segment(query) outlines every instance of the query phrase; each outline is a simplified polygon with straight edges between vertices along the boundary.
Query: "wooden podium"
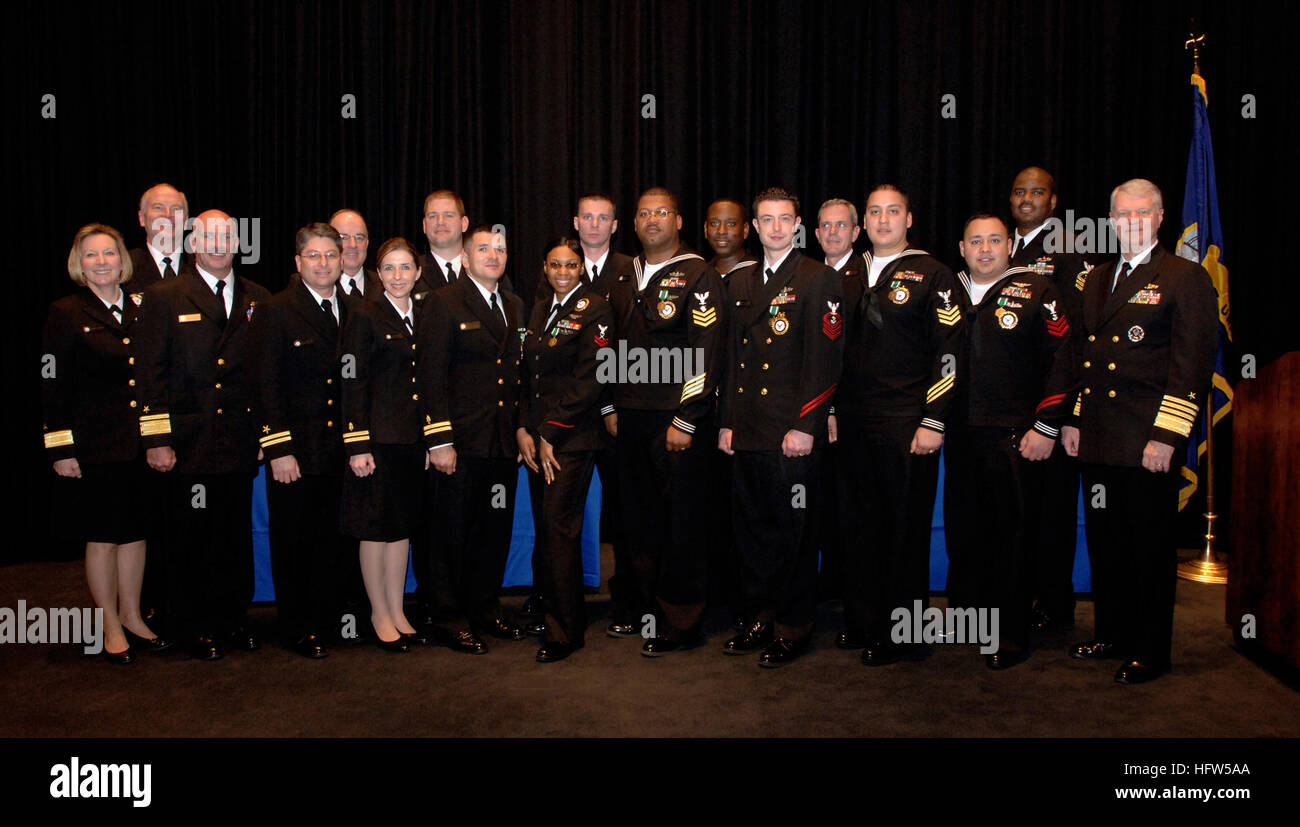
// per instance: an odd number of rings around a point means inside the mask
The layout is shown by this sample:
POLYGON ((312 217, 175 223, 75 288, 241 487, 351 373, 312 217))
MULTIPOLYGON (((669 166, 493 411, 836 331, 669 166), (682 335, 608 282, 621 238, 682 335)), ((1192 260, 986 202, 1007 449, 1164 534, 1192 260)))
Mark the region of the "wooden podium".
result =
POLYGON ((1300 669, 1300 352, 1290 352, 1259 370, 1257 378, 1240 382, 1235 389, 1233 408, 1232 519, 1229 528, 1231 541, 1225 618, 1242 646, 1300 669), (1254 639, 1243 636, 1243 618, 1247 614, 1255 616, 1254 639))

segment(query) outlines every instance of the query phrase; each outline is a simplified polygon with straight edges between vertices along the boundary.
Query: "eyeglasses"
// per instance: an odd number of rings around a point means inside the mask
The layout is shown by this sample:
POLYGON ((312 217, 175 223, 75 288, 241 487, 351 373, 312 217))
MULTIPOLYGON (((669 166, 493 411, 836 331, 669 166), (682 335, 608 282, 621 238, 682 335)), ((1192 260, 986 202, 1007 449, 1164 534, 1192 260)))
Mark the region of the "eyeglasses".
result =
POLYGON ((575 271, 581 268, 581 262, 575 261, 547 261, 546 268, 553 270, 562 270, 575 271))
POLYGON ((825 221, 820 224, 820 229, 828 231, 832 229, 844 230, 851 226, 849 222, 840 220, 838 221, 825 221))
POLYGON ((665 219, 669 216, 675 214, 675 211, 667 208, 659 208, 654 210, 644 209, 637 210, 636 218, 643 221, 652 217, 660 219, 665 219))
POLYGON ((339 235, 341 243, 347 243, 350 239, 359 244, 367 241, 368 235, 364 233, 351 234, 353 235, 343 234, 339 235))
POLYGON ((331 262, 338 260, 341 255, 337 252, 331 251, 323 253, 316 251, 310 251, 302 254, 302 258, 313 264, 318 263, 323 257, 326 261, 331 262))

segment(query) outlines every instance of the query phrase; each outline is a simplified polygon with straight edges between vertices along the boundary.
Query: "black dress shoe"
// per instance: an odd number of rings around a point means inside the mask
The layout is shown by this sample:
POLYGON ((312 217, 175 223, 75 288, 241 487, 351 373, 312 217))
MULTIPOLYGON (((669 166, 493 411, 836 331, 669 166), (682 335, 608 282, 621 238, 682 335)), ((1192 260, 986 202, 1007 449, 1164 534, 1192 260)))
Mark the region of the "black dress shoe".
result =
POLYGON ((385 651, 397 653, 404 653, 409 651, 409 645, 405 638, 400 636, 395 640, 391 641, 387 641, 377 638, 377 642, 380 648, 385 651))
POLYGON ((838 635, 834 644, 839 648, 845 650, 857 650, 865 648, 868 643, 865 634, 846 630, 838 635))
POLYGON ((314 634, 307 634, 298 639, 295 643, 293 648, 298 654, 311 659, 318 659, 326 657, 330 654, 325 648, 322 639, 318 636, 314 634))
POLYGON ((546 623, 540 619, 534 619, 526 622, 523 627, 526 633, 536 635, 540 635, 544 633, 547 627, 546 623))
POLYGON ((641 654, 646 657, 654 658, 678 652, 686 651, 697 648, 704 643, 704 637, 698 633, 693 633, 674 639, 659 636, 648 639, 643 645, 641 654))
POLYGON ((256 635, 244 627, 240 627, 226 634, 227 647, 233 650, 248 651, 257 651, 260 647, 260 642, 256 635))
POLYGON ((458 652, 477 655, 487 653, 488 649, 481 639, 471 631, 466 630, 454 633, 435 627, 434 639, 438 643, 458 652))
POLYGON ((545 642, 538 650, 536 656, 537 662, 544 663, 559 661, 564 659, 584 645, 580 643, 576 644, 564 642, 545 642))
POLYGON ((1154 666, 1138 660, 1131 660, 1124 664, 1117 672, 1114 679, 1118 683, 1126 685, 1133 685, 1152 681, 1162 676, 1167 669, 1154 666))
POLYGON ((632 624, 610 623, 606 629, 607 636, 618 638, 632 638, 641 636, 638 628, 632 624))
POLYGON ((169 640, 160 636, 156 636, 151 638, 143 638, 133 633, 124 627, 123 631, 132 647, 138 647, 152 654, 156 654, 164 652, 174 647, 174 641, 169 640))
POLYGON ((411 633, 399 633, 402 639, 412 646, 431 646, 433 642, 431 637, 418 629, 411 633))
POLYGON ((880 642, 874 642, 868 644, 863 650, 861 658, 863 664, 869 666, 881 666, 893 664, 903 660, 916 661, 924 660, 929 654, 928 650, 923 644, 899 644, 880 642))
POLYGON ((985 666, 992 670, 1006 670, 1024 662, 1028 657, 1028 650, 1022 649, 1018 650, 1003 650, 985 656, 985 666))
POLYGON ((799 641, 783 638, 776 638, 763 650, 758 659, 758 666, 768 668, 775 668, 785 665, 794 660, 807 650, 809 643, 809 637, 799 641))
POLYGON ((1119 654, 1114 644, 1098 640, 1091 640, 1073 647, 1070 651, 1071 658, 1093 660, 1099 659, 1118 658, 1119 654))
POLYGON ((723 653, 733 655, 740 655, 749 653, 765 647, 773 641, 773 630, 770 622, 755 620, 740 633, 723 644, 723 653))
POLYGON ((500 618, 496 618, 483 628, 490 635, 497 638, 507 640, 522 640, 526 638, 527 634, 522 628, 508 623, 500 618))
POLYGON ((102 652, 102 656, 110 663, 116 665, 128 665, 134 663, 133 651, 129 648, 118 653, 109 652, 106 648, 102 652))
POLYGON ((196 638, 191 645, 190 654, 194 659, 206 661, 213 661, 221 659, 225 654, 213 636, 203 635, 196 638))
POLYGON ((544 615, 546 610, 545 599, 539 595, 531 595, 526 600, 520 610, 522 614, 534 616, 544 615))

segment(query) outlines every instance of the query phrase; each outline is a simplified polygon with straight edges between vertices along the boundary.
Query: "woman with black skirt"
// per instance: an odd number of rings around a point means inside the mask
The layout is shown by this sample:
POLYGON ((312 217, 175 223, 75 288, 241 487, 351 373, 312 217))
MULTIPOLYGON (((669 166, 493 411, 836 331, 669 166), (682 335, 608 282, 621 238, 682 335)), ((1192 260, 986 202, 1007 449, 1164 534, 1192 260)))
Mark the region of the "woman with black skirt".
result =
POLYGON ((530 472, 530 491, 536 538, 533 553, 534 591, 546 596, 545 631, 536 659, 541 663, 561 660, 583 645, 586 623, 582 561, 580 544, 585 504, 597 453, 607 439, 601 413, 605 387, 597 379, 598 352, 613 340, 613 312, 605 300, 582 283, 582 249, 576 239, 562 238, 547 246, 542 269, 553 294, 544 290, 531 315, 524 344, 518 447, 530 472))
POLYGON ((67 513, 86 542, 86 574, 95 605, 103 609, 103 656, 114 664, 132 663, 131 641, 150 651, 162 651, 173 645, 151 631, 140 614, 140 594, 146 559, 147 471, 140 442, 139 419, 131 362, 131 332, 139 312, 140 293, 128 298, 121 285, 131 279, 132 267, 121 233, 105 224, 89 224, 77 231, 68 258, 68 274, 83 289, 51 305, 45 330, 42 363, 45 446, 57 475, 70 481, 67 513))
POLYGON ((406 619, 403 606, 410 540, 417 527, 427 457, 423 447, 416 386, 419 353, 415 335, 415 304, 409 294, 419 276, 418 255, 403 237, 385 241, 378 253, 378 271, 385 293, 375 301, 355 302, 342 334, 342 397, 345 422, 343 440, 350 467, 343 477, 341 532, 360 540, 360 566, 371 609, 371 621, 382 649, 404 653, 412 642, 427 642, 406 619))

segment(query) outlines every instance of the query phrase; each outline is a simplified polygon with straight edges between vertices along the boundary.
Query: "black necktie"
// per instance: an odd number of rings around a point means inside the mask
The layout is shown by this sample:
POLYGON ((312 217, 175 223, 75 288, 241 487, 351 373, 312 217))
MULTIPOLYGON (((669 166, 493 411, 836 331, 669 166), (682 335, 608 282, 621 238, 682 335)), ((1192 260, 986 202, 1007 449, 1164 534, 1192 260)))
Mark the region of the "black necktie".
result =
POLYGON ((1117 288, 1119 283, 1123 281, 1129 274, 1131 269, 1129 262, 1124 261, 1118 270, 1115 278, 1111 286, 1111 293, 1113 294, 1117 288))
POLYGON ((121 309, 118 305, 114 304, 109 306, 109 309, 114 315, 119 324, 123 321, 123 317, 121 309))
POLYGON ((1013 258, 1019 256, 1023 250, 1025 245, 1025 239, 1022 237, 1020 237, 1017 242, 1015 250, 1013 254, 1013 258))
POLYGON ((348 287, 348 295, 356 295, 358 288, 354 277, 349 276, 348 287))
POLYGON ((543 328, 550 328, 552 323, 556 316, 561 306, 557 301, 552 306, 551 311, 543 328))
POLYGON ((598 265, 593 264, 591 268, 591 281, 594 285, 598 277, 598 265))
POLYGON ((451 262, 447 262, 446 266, 447 270, 447 283, 450 284, 456 282, 456 275, 455 270, 451 262))
POLYGON ((404 316, 403 320, 408 331, 413 334, 414 331, 412 321, 410 316, 404 316))
POLYGON ((223 325, 229 321, 224 298, 224 289, 227 283, 223 280, 217 280, 216 287, 216 294, 218 301, 218 306, 219 310, 218 317, 223 325))
POLYGON ((161 260, 165 266, 161 277, 164 279, 172 278, 176 275, 176 271, 172 268, 170 256, 166 256, 161 260))
POLYGON ((774 272, 770 268, 764 269, 764 284, 766 284, 768 280, 774 278, 774 272))
POLYGON ((337 324, 337 320, 334 316, 332 305, 330 299, 321 299, 321 308, 326 313, 330 320, 337 324))
POLYGON ((501 310, 498 301, 497 293, 493 292, 491 295, 490 308, 495 316, 499 318, 504 328, 506 321, 504 314, 501 310))

